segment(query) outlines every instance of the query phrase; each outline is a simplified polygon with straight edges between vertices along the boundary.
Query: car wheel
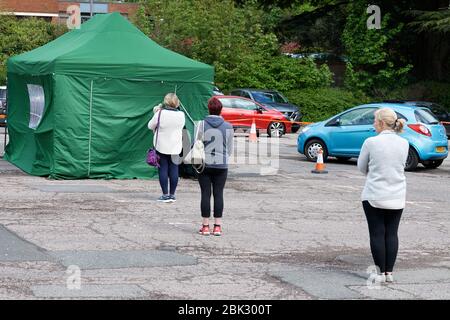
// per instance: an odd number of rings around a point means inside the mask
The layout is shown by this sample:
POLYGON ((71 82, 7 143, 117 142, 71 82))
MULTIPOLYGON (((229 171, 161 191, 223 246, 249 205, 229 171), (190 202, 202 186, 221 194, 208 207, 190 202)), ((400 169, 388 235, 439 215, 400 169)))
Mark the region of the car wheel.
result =
POLYGON ((267 131, 269 137, 281 137, 285 132, 285 127, 283 123, 279 122, 273 122, 269 124, 267 131))
POLYGON ((337 160, 343 162, 347 161, 352 158, 350 157, 336 157, 337 160))
POLYGON ((309 161, 316 162, 317 160, 317 156, 319 149, 323 149, 323 159, 324 163, 327 160, 328 154, 326 145, 322 141, 317 139, 313 139, 313 140, 308 141, 308 143, 306 144, 304 153, 309 161))
POLYGON ((435 160, 423 161, 422 163, 425 167, 430 169, 434 169, 438 167, 442 164, 444 160, 442 159, 440 160, 435 160))
POLYGON ((406 171, 410 171, 414 170, 417 166, 419 162, 419 158, 417 152, 413 149, 415 148, 410 147, 409 150, 405 168, 406 171))

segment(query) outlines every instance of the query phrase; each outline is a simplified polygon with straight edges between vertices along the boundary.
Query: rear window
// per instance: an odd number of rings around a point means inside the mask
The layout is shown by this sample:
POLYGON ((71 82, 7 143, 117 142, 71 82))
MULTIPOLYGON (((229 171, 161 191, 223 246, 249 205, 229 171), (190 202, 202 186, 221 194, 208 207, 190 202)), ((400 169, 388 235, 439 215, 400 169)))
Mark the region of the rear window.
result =
POLYGON ((427 109, 418 109, 416 110, 415 111, 415 116, 417 121, 426 124, 435 124, 439 123, 438 119, 427 109))
POLYGON ((395 111, 396 114, 398 119, 402 119, 406 121, 407 121, 407 118, 403 115, 395 111))

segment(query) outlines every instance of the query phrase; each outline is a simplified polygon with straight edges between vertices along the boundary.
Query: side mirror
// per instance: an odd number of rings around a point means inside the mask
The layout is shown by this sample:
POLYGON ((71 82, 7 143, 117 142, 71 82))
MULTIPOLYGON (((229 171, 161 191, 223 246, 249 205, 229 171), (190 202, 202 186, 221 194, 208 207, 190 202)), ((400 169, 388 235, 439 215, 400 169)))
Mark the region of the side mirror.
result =
POLYGON ((336 118, 332 120, 326 125, 331 126, 338 126, 342 125, 340 123, 340 118, 336 118))
POLYGON ((255 108, 256 113, 262 114, 263 112, 263 108, 262 108, 258 106, 258 107, 255 108))

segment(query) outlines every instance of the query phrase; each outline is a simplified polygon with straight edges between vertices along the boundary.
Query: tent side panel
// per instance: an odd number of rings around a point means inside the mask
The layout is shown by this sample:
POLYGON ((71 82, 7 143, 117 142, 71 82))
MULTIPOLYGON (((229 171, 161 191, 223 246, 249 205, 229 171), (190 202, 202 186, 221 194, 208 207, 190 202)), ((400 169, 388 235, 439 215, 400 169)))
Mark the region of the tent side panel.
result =
MULTIPOLYGON (((211 82, 201 83, 184 82, 176 84, 176 93, 180 100, 182 105, 181 109, 186 113, 186 128, 189 133, 190 141, 186 142, 183 142, 183 146, 188 145, 193 143, 193 140, 195 129, 199 121, 204 119, 208 113, 207 104, 208 101, 212 95, 212 81, 213 77, 211 74, 211 82)), ((191 176, 195 176, 196 174, 191 166, 187 165, 182 165, 184 166, 179 170, 186 175, 191 176)), ((183 153, 187 154, 189 149, 183 153)))
POLYGON ((91 79, 60 75, 55 75, 54 113, 55 124, 54 139, 54 164, 51 171, 51 177, 55 179, 79 179, 88 177, 89 149, 89 131, 91 83, 91 79))
POLYGON ((134 81, 119 79, 107 79, 101 78, 94 81, 92 117, 91 159, 90 178, 109 178, 126 179, 139 178, 148 179, 157 176, 157 170, 145 163, 146 152, 152 145, 153 135, 146 125, 153 115, 153 107, 161 101, 170 88, 165 83, 157 82, 134 81))
POLYGON ((8 128, 10 140, 6 148, 5 159, 31 175, 45 176, 50 174, 50 169, 53 158, 53 102, 53 80, 51 75, 41 76, 20 75, 13 73, 8 73, 8 128))
POLYGON ((120 79, 101 79, 94 80, 93 89, 91 150, 90 178, 117 178, 121 179, 142 178, 151 178, 157 176, 157 169, 148 166, 145 162, 146 151, 152 146, 153 134, 147 127, 147 123, 153 115, 153 107, 162 102, 165 95, 170 92, 176 92, 189 114, 186 118, 186 127, 192 136, 194 126, 189 117, 196 121, 203 119, 207 113, 207 102, 212 92, 212 84, 204 83, 190 83, 184 82, 180 83, 153 81, 136 81, 120 79))

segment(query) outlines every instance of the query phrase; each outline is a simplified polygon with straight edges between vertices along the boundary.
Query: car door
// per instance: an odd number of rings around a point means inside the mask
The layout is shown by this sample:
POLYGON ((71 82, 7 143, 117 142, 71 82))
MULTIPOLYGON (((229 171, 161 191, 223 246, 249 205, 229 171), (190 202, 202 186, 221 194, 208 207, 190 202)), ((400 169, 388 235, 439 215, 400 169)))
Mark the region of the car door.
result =
POLYGON ((239 119, 239 110, 238 110, 233 106, 233 102, 231 98, 220 98, 219 96, 218 100, 222 103, 222 107, 221 115, 225 120, 229 122, 235 127, 239 125, 238 123, 239 119))
POLYGON ((251 100, 243 98, 235 98, 233 102, 233 103, 238 111, 239 121, 240 125, 244 127, 249 127, 252 125, 253 121, 254 119, 256 124, 257 128, 258 126, 260 115, 257 111, 258 108, 255 102, 251 100))
MULTIPOLYGON (((261 105, 255 104, 255 119, 256 127, 259 129, 267 129, 272 121, 276 118, 276 114, 273 114, 277 111, 272 111, 270 110, 266 107, 261 105)), ((279 119, 283 118, 283 114, 279 113, 279 119)))
POLYGON ((330 138, 329 149, 330 154, 337 155, 355 156, 359 155, 363 142, 368 138, 377 134, 373 125, 374 119, 374 112, 378 109, 375 107, 366 107, 351 110, 334 119, 334 123, 329 126, 330 133, 329 134, 330 138))

